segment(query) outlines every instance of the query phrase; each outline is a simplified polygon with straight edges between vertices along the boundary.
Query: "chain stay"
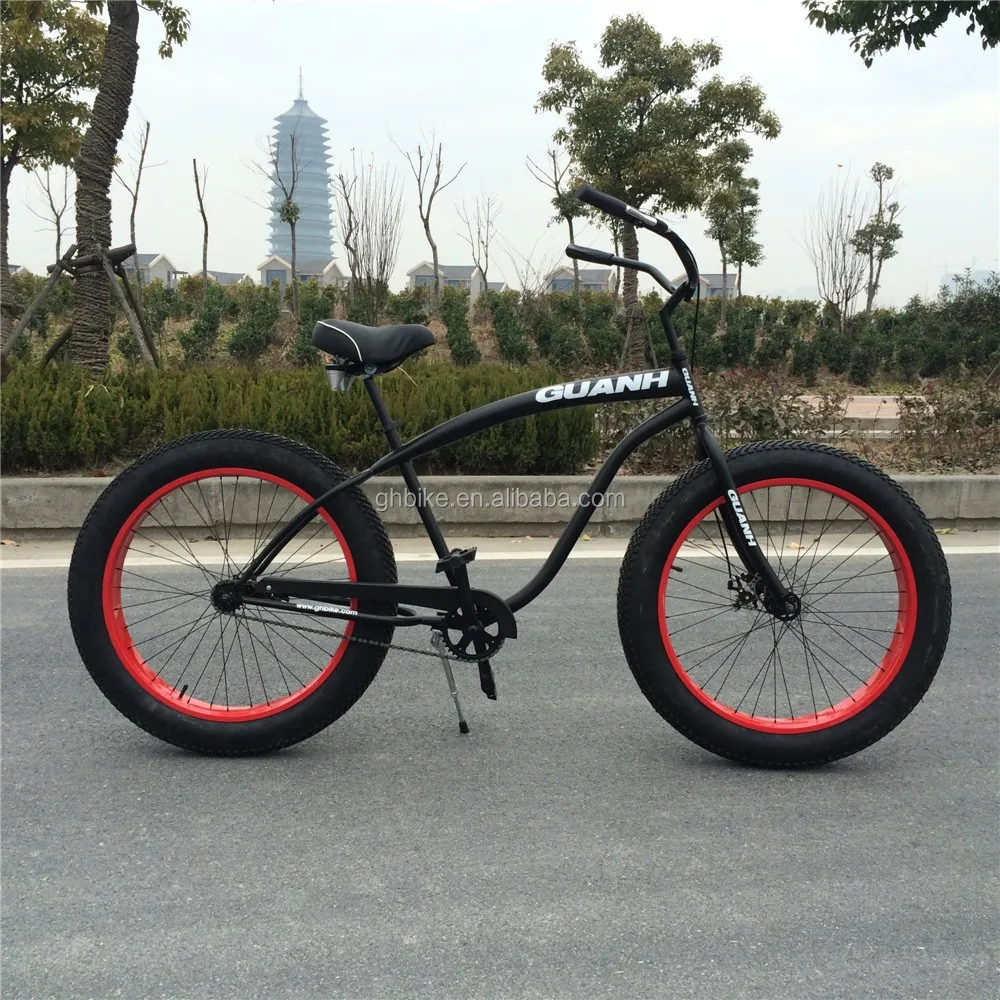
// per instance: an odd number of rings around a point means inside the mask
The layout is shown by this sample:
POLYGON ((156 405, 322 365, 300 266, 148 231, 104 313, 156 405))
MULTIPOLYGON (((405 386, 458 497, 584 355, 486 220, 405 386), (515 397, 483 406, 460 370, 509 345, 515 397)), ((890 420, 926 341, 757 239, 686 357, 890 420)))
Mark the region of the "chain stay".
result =
MULTIPOLYGON (((323 636, 328 638, 333 637, 389 650, 393 649, 438 659, 446 659, 457 662, 477 662, 479 657, 466 657, 389 642, 384 642, 352 635, 345 635, 329 631, 302 626, 292 625, 286 622, 279 622, 269 619, 266 624, 289 629, 299 632, 306 632, 323 636)), ((494 652, 499 650, 499 645, 494 652)))

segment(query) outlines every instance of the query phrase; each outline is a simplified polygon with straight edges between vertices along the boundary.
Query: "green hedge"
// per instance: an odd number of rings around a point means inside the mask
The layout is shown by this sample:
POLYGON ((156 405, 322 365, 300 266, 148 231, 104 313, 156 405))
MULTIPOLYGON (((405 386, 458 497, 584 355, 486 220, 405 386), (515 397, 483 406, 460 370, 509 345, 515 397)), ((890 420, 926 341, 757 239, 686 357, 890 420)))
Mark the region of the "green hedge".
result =
MULTIPOLYGON (((266 371, 226 366, 162 370, 139 369, 110 375, 96 384, 80 369, 54 365, 42 370, 26 363, 16 363, 0 394, 0 429, 4 472, 53 471, 101 467, 108 463, 131 459, 159 444, 201 430, 225 427, 251 427, 293 437, 327 454, 349 469, 363 469, 386 451, 385 441, 360 381, 346 394, 330 392, 323 368, 266 371)), ((421 471, 434 473, 571 474, 582 470, 598 451, 591 408, 575 408, 538 415, 503 424, 448 447, 417 464, 421 471)), ((544 366, 475 365, 460 369, 448 364, 423 362, 406 366, 412 380, 398 370, 379 381, 391 413, 402 422, 401 432, 406 439, 481 404, 559 380, 555 372, 544 366)))

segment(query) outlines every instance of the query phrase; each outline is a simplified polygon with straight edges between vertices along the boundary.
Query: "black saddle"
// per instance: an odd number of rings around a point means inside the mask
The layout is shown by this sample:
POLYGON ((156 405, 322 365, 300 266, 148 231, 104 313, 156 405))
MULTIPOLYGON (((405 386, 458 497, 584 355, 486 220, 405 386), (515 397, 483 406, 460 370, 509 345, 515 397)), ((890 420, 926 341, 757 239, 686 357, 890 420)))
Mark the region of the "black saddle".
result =
POLYGON ((342 360, 344 369, 352 373, 362 373, 366 366, 374 366, 378 372, 386 372, 398 366, 408 357, 434 343, 434 335, 427 327, 416 324, 379 327, 370 327, 350 322, 332 319, 319 321, 314 328, 313 344, 319 349, 342 360))

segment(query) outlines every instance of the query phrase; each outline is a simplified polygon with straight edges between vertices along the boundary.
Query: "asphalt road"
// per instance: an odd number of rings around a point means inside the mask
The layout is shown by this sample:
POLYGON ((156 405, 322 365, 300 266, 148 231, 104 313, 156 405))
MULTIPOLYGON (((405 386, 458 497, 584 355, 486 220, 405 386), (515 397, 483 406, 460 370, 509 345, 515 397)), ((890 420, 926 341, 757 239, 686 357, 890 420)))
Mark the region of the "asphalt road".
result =
MULTIPOLYGON (((987 1000, 998 988, 998 560, 994 555, 952 557, 956 608, 949 654, 927 698, 906 723, 874 748, 823 770, 803 773, 761 772, 730 765, 691 745, 662 722, 638 692, 619 649, 614 616, 615 561, 570 562, 551 589, 520 617, 522 635, 498 659, 499 704, 479 696, 473 669, 458 676, 473 733, 460 737, 440 667, 433 660, 392 653, 371 690, 343 720, 305 744, 267 759, 206 760, 161 744, 132 726, 106 703, 76 658, 64 610, 64 570, 5 570, 2 577, 2 997, 27 998, 296 998, 694 998, 987 1000)), ((508 593, 531 571, 530 563, 477 566, 482 585, 508 593)), ((427 578, 428 566, 409 565, 405 576, 427 578)))

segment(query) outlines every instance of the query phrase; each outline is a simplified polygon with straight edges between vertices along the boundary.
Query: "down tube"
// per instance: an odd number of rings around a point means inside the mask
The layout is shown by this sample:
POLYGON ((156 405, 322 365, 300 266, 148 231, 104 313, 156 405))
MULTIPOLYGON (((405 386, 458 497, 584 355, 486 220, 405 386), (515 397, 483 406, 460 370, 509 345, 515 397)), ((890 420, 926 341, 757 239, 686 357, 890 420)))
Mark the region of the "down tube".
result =
POLYGON ((691 416, 694 408, 689 399, 683 399, 657 413, 632 430, 613 450, 595 476, 585 496, 589 502, 581 501, 540 570, 523 588, 507 599, 507 603, 515 613, 536 598, 553 579, 565 561, 595 509, 594 498, 604 495, 622 464, 637 447, 657 433, 691 416))

